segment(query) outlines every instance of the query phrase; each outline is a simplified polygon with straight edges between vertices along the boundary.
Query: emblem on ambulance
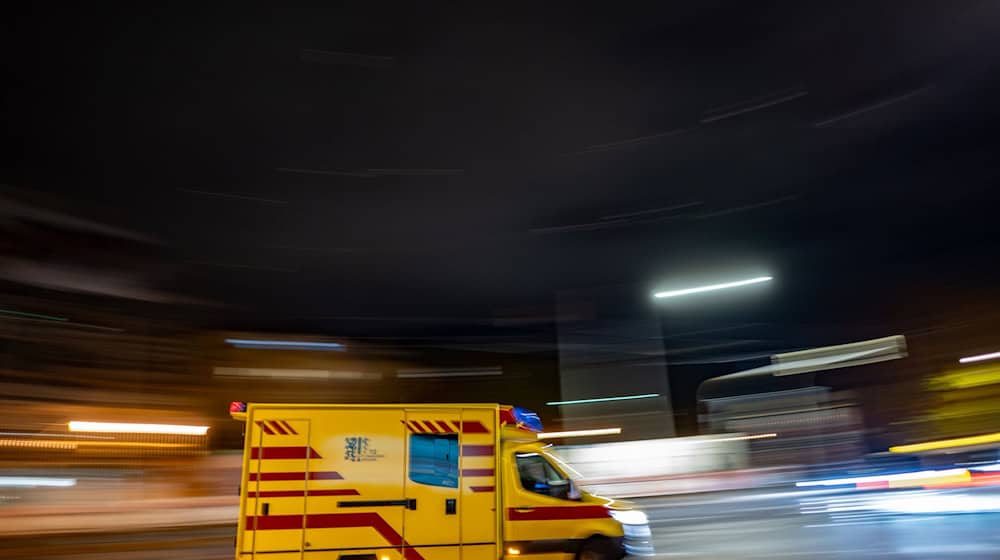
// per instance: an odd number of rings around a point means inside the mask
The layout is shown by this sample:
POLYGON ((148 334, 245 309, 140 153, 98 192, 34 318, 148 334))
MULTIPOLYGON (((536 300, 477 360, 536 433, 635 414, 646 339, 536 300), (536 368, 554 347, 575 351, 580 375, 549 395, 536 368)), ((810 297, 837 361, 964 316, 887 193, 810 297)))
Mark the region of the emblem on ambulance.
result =
POLYGON ((354 436, 345 438, 345 448, 344 459, 348 461, 355 462, 374 461, 384 457, 375 448, 371 446, 369 438, 360 436, 354 436))

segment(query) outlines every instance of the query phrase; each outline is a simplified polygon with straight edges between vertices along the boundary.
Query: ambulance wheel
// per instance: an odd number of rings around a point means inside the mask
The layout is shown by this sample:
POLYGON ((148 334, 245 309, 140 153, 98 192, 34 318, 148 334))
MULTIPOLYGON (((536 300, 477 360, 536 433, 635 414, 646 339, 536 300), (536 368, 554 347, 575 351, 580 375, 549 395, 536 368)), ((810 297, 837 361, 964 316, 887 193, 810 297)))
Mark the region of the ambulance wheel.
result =
POLYGON ((603 537, 595 536, 584 542, 576 556, 576 560, 617 560, 623 557, 621 553, 610 539, 603 537))

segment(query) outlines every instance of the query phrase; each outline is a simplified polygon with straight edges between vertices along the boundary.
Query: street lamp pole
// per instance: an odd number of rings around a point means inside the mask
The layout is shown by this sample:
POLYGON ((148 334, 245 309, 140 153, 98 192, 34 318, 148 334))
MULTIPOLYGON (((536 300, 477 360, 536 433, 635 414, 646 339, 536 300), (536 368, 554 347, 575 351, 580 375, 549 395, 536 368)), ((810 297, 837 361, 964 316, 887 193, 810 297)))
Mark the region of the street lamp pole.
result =
MULTIPOLYGON (((765 283, 772 281, 773 277, 769 275, 763 275, 749 278, 699 286, 668 290, 661 290, 653 292, 652 297, 657 300, 681 297, 765 283)), ((667 378, 668 399, 672 401, 670 409, 675 416, 678 409, 674 386, 671 382, 669 367, 669 356, 670 348, 668 343, 667 328, 665 314, 660 312, 659 319, 664 356, 663 360, 667 378)), ((695 417, 695 426, 697 426, 698 404, 696 400, 694 413, 695 417)), ((674 423, 676 431, 676 418, 674 423)))

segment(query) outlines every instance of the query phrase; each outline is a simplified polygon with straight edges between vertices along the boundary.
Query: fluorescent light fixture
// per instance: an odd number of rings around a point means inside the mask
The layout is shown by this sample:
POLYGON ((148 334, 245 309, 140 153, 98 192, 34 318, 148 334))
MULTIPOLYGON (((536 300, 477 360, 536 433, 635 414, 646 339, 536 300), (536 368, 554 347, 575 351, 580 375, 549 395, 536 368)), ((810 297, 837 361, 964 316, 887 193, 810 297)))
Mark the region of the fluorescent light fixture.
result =
POLYGON ((725 289, 738 287, 760 283, 771 281, 774 278, 770 276, 762 276, 749 279, 705 286, 677 290, 656 292, 653 294, 655 298, 667 298, 725 289))
POLYGON ((76 479, 68 478, 32 477, 12 477, 4 476, 0 478, 0 487, 71 487, 76 485, 76 479))
POLYGON ((782 376, 838 369, 904 358, 908 355, 905 336, 897 335, 883 338, 772 355, 770 364, 707 380, 710 382, 742 377, 771 374, 775 376, 782 376))
POLYGON ((552 406, 568 405, 594 403, 619 401, 652 398, 659 397, 661 394, 640 394, 638 395, 633 395, 619 396, 598 398, 548 402, 545 404, 552 406))
POLYGON ((538 439, 552 439, 559 438, 582 437, 608 435, 616 435, 622 432, 622 428, 605 428, 603 429, 593 429, 555 432, 544 432, 538 433, 538 439))
POLYGON ((69 431, 74 432, 128 433, 166 434, 178 435, 205 436, 208 430, 208 426, 128 423, 90 422, 84 421, 72 421, 68 423, 69 431))
POLYGON ((993 353, 964 357, 959 360, 960 363, 971 363, 988 360, 1000 358, 1000 352, 993 352, 993 353))
POLYGON ((776 354, 771 357, 773 366, 778 368, 773 375, 790 375, 848 367, 904 358, 908 355, 906 338, 902 334, 840 345, 822 347, 799 351, 776 354))
POLYGON ((347 349, 343 344, 328 342, 295 341, 273 340, 236 339, 226 339, 225 342, 238 348, 249 349, 280 349, 334 351, 343 351, 347 349))
POLYGON ((987 434, 926 442, 889 447, 889 451, 893 453, 915 453, 919 452, 989 444, 1000 443, 1000 432, 997 433, 987 434))

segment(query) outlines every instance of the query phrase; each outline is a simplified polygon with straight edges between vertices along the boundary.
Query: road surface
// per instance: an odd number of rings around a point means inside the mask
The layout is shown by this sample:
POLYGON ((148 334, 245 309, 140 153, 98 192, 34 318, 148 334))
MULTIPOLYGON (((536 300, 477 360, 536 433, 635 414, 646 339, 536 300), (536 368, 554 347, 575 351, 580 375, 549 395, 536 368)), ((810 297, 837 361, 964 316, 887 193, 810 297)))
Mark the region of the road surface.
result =
POLYGON ((783 489, 685 498, 654 498, 641 501, 649 516, 658 556, 671 559, 710 560, 776 560, 955 559, 972 560, 1000 558, 1000 531, 995 529, 1000 523, 1000 490, 988 489, 933 491, 926 490, 865 492, 823 491, 803 491, 783 489))
MULTIPOLYGON (((803 491, 789 489, 648 499, 640 501, 650 517, 658 558, 702 560, 887 559, 955 559, 972 560, 1000 558, 1000 490, 990 488, 969 490, 872 492, 803 491)), ((101 534, 0 538, 0 559, 89 560, 216 560, 232 559, 234 530, 230 525, 125 533, 110 531, 101 534)))

